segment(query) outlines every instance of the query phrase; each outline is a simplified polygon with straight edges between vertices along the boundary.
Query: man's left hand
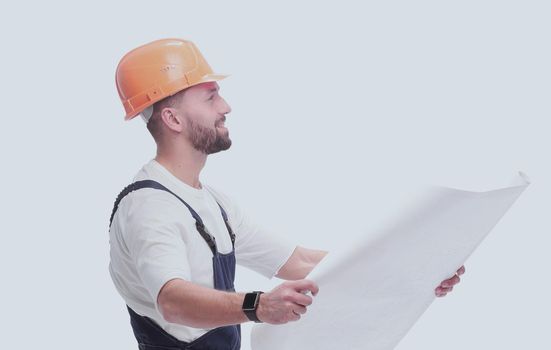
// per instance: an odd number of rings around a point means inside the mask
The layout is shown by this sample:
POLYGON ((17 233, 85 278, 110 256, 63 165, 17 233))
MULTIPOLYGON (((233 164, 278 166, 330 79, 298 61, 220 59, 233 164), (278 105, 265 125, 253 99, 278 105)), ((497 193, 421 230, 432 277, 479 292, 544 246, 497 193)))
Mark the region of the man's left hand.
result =
POLYGON ((461 266, 457 271, 455 275, 452 277, 441 282, 441 284, 435 289, 435 293, 437 297, 441 297, 446 296, 447 293, 452 291, 453 290, 453 286, 460 282, 460 278, 459 276, 463 274, 465 271, 465 267, 461 266))

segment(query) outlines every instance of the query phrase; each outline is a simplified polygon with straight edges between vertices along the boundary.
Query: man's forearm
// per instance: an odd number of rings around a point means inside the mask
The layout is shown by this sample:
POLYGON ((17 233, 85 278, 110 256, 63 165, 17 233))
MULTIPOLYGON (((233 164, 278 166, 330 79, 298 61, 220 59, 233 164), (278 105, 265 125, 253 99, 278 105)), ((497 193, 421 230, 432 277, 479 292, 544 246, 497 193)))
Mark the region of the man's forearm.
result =
POLYGON ((308 249, 303 247, 297 246, 292 255, 282 267, 276 275, 276 277, 288 280, 296 280, 305 278, 323 258, 328 253, 327 251, 308 249))
POLYGON ((159 293, 158 304, 163 317, 167 322, 182 324, 190 327, 201 328, 212 328, 246 322, 248 319, 241 309, 245 293, 226 292, 204 287, 181 279, 173 279, 165 284, 159 293))

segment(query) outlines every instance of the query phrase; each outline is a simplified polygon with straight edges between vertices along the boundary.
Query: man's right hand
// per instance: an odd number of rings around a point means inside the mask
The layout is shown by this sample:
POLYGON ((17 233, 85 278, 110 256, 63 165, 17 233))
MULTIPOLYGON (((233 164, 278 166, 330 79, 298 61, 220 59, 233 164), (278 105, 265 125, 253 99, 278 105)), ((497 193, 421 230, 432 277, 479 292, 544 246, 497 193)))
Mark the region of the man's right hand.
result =
POLYGON ((306 313, 307 307, 312 304, 312 297, 304 294, 309 290, 314 297, 318 293, 319 289, 316 283, 310 280, 302 279, 303 280, 287 281, 279 285, 269 292, 260 295, 259 303, 257 309, 257 316, 260 321, 271 324, 283 324, 292 321, 300 320, 300 315, 306 313))

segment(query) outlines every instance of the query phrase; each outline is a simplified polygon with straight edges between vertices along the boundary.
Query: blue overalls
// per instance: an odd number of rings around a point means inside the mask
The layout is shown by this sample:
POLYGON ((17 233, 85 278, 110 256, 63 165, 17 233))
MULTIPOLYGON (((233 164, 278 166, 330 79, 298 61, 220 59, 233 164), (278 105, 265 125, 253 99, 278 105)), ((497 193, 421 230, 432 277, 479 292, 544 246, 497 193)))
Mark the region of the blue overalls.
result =
MULTIPOLYGON (((182 349, 195 350, 240 350, 241 330, 240 324, 220 327, 211 330, 200 337, 188 343, 179 340, 161 328, 158 324, 148 317, 139 315, 127 306, 133 331, 138 343, 140 350, 178 350, 182 349)), ((215 238, 208 233, 200 217, 185 201, 161 184, 152 180, 142 180, 131 184, 121 191, 116 200, 110 219, 110 227, 115 213, 122 198, 131 192, 143 188, 152 188, 166 191, 178 198, 188 209, 196 222, 196 228, 210 248, 213 253, 214 289, 228 291, 235 291, 234 284, 236 262, 235 255, 235 236, 229 224, 226 213, 222 207, 218 204, 232 242, 232 252, 225 254, 218 253, 215 238)))

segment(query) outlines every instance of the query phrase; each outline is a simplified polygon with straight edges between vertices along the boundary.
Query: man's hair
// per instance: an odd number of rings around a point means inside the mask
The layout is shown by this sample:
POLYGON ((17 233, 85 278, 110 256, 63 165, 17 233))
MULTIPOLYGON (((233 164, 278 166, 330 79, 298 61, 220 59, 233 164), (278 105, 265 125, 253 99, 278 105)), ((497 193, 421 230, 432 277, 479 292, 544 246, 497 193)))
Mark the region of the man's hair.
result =
POLYGON ((162 110, 165 108, 172 108, 176 106, 183 96, 186 90, 184 89, 153 104, 153 111, 151 116, 147 124, 147 128, 156 142, 158 143, 162 135, 163 129, 162 127, 163 123, 162 119, 160 115, 162 110))

